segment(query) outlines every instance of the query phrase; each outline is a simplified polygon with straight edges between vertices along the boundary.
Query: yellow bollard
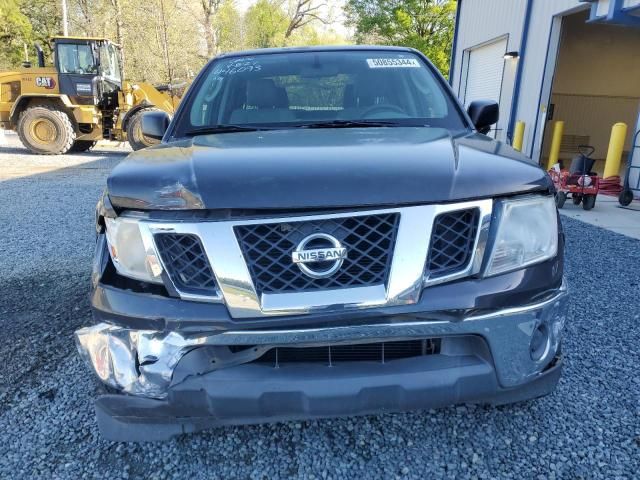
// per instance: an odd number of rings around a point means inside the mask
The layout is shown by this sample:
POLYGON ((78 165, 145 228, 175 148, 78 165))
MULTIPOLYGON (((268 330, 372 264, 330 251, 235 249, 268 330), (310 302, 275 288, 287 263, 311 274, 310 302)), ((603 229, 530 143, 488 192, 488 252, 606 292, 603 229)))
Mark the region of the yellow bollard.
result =
POLYGON ((550 154, 548 162, 547 170, 550 170, 559 160, 559 155, 561 144, 564 128, 564 121, 555 121, 554 127, 551 147, 550 154))
POLYGON ((607 178, 619 175, 621 161, 627 130, 627 125, 621 122, 613 125, 605 164, 603 178, 607 178))
POLYGON ((525 122, 521 121, 517 121, 515 127, 514 135, 512 145, 514 149, 521 152, 522 150, 523 140, 525 128, 525 122))

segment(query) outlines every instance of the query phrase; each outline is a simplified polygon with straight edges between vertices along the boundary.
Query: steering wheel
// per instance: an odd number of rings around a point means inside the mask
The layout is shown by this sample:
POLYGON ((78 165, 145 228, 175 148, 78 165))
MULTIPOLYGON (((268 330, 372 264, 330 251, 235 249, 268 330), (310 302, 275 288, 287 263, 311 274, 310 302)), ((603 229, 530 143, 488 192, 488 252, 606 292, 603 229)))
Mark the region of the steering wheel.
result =
POLYGON ((404 116, 407 115, 405 111, 399 107, 395 105, 391 104, 379 104, 368 107, 360 113, 362 117, 366 118, 370 115, 376 112, 391 112, 398 113, 404 116))

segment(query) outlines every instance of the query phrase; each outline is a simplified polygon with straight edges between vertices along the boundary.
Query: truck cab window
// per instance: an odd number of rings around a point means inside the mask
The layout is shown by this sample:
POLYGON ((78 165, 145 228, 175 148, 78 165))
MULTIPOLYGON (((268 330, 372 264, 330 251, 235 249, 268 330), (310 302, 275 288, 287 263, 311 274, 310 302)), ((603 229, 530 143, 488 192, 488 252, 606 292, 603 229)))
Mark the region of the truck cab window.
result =
POLYGON ((117 47, 111 44, 100 46, 100 60, 101 74, 108 80, 119 85, 121 82, 121 77, 120 56, 117 47))
POLYGON ((62 43, 57 45, 57 49, 58 61, 60 73, 75 74, 96 74, 97 70, 92 51, 89 45, 83 44, 66 44, 62 43))

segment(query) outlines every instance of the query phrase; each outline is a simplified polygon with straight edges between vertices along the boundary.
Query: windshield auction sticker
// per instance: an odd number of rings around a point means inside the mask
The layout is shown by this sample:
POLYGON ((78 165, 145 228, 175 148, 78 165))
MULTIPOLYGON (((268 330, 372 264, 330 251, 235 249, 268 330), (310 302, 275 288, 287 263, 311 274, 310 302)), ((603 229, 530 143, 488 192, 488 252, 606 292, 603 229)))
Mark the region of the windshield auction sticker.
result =
POLYGON ((370 68, 420 68, 420 63, 417 59, 413 58, 377 58, 373 59, 367 59, 367 63, 370 68))

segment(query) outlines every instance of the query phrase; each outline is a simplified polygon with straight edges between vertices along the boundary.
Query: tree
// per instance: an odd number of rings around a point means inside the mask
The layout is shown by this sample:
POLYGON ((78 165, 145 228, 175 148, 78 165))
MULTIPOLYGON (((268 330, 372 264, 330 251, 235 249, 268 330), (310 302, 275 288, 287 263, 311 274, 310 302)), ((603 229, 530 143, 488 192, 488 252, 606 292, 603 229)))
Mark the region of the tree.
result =
POLYGON ((217 53, 239 50, 245 47, 244 31, 243 24, 243 19, 233 0, 222 0, 214 19, 216 32, 217 44, 217 53))
POLYGON ((444 75, 448 76, 449 61, 454 28, 456 4, 455 0, 348 0, 345 9, 347 23, 355 28, 355 38, 358 43, 386 43, 413 47, 425 53, 444 75))
POLYGON ((96 1, 92 0, 77 0, 69 2, 69 21, 72 31, 82 32, 83 35, 92 36, 98 36, 96 23, 97 17, 96 12, 97 8, 96 1))
POLYGON ((202 23, 203 27, 208 59, 212 58, 215 54, 217 49, 217 44, 216 31, 212 22, 221 6, 222 0, 201 0, 201 4, 203 12, 202 23))
POLYGON ((51 51, 49 40, 52 37, 61 34, 61 14, 59 2, 52 2, 48 0, 18 0, 21 12, 28 18, 31 25, 32 35, 29 42, 30 44, 37 43, 41 45, 45 53, 45 57, 50 57, 51 51))
POLYGON ((32 34, 31 26, 27 17, 21 12, 18 0, 0 0, 0 68, 8 68, 19 63, 23 58, 23 44, 30 43, 32 34))
MULTIPOLYGON (((246 4, 246 0, 85 0, 67 0, 70 36, 88 36, 108 38, 122 45, 127 80, 157 83, 172 81, 177 82, 191 77, 212 57, 221 52, 250 48, 337 43, 344 43, 342 36, 330 28, 331 5, 339 0, 257 0, 242 14, 235 2, 246 4)), ((0 0, 0 69, 17 67, 24 58, 24 44, 40 43, 46 54, 50 53, 49 37, 60 34, 61 17, 60 0, 0 0)))
POLYGON ((272 0, 259 0, 248 9, 245 15, 246 42, 248 47, 259 48, 266 48, 284 45, 285 36, 289 22, 287 16, 278 3, 272 0))
POLYGON ((125 14, 124 21, 127 26, 127 39, 125 49, 127 60, 128 79, 136 81, 161 82, 173 82, 185 78, 192 72, 196 72, 203 66, 204 58, 203 45, 200 41, 202 33, 199 23, 193 21, 193 11, 186 8, 185 2, 177 0, 150 0, 150 1, 131 4, 123 10, 125 14), (146 22, 140 23, 139 18, 144 18, 146 22))
POLYGON ((289 23, 285 33, 285 39, 287 39, 291 36, 293 32, 304 27, 314 21, 329 24, 329 19, 323 14, 323 10, 329 6, 325 3, 318 3, 313 0, 295 0, 292 6, 289 23))
POLYGON ((125 51, 124 47, 126 42, 125 37, 125 26, 124 21, 121 0, 110 0, 113 11, 115 23, 116 31, 116 42, 123 48, 121 53, 123 65, 122 68, 123 75, 126 75, 124 68, 124 63, 126 58, 125 51))

